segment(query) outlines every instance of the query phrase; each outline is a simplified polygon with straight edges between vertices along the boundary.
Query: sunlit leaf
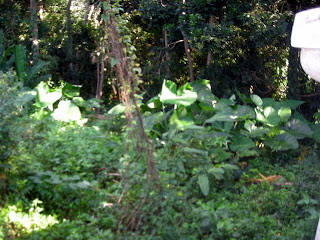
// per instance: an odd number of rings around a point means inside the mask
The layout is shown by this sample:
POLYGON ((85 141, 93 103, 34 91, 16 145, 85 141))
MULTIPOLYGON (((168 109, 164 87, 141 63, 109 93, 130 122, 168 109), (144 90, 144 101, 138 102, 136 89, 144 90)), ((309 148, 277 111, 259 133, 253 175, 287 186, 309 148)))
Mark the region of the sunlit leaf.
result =
POLYGON ((53 103, 54 103, 62 97, 62 90, 60 89, 54 89, 50 90, 48 86, 45 82, 40 82, 36 88, 37 92, 35 106, 43 108, 44 107, 46 107, 53 103))
POLYGON ((278 110, 278 114, 280 117, 282 122, 287 122, 291 116, 291 109, 289 108, 283 107, 285 108, 281 108, 278 110))
POLYGON ((192 88, 188 83, 184 85, 177 90, 177 87, 175 83, 171 81, 165 80, 162 86, 162 90, 160 94, 160 100, 162 103, 169 104, 174 104, 179 105, 188 106, 195 102, 197 99, 197 93, 193 91, 192 92, 192 88))
POLYGON ((58 105, 58 108, 53 111, 52 116, 55 120, 66 121, 64 122, 72 121, 76 121, 81 119, 81 113, 78 106, 73 103, 70 101, 60 101, 58 105))
POLYGON ((258 105, 256 106, 261 106, 263 104, 263 100, 257 95, 250 95, 250 98, 254 104, 258 105))
POLYGON ((272 107, 266 107, 264 110, 263 114, 264 114, 266 120, 266 124, 267 124, 274 127, 275 126, 276 126, 280 123, 281 119, 276 110, 272 107))

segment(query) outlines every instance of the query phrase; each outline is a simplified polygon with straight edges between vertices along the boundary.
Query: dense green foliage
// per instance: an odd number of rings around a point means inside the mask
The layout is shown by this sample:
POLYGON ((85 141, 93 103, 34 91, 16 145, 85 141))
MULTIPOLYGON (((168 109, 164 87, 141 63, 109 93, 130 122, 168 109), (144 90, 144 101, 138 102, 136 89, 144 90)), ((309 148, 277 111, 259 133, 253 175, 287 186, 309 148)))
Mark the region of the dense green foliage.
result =
POLYGON ((289 48, 288 41, 293 14, 299 10, 314 6, 316 1, 272 1, 266 0, 232 1, 209 0, 167 1, 163 0, 119 1, 113 5, 108 1, 74 1, 48 0, 36 1, 39 8, 38 30, 39 54, 36 54, 34 18, 30 17, 26 1, 0 1, 1 12, 0 21, 0 60, 0 239, 59 239, 63 240, 138 239, 265 239, 313 239, 319 218, 320 202, 319 128, 318 101, 312 101, 318 87, 297 68, 297 52, 289 48), (132 70, 128 76, 140 82, 137 105, 127 105, 133 99, 131 89, 127 90, 129 101, 122 99, 125 86, 120 87, 121 75, 116 69, 121 63, 132 70), (113 57, 112 43, 119 41, 124 55, 121 60, 113 57), (150 155, 154 158, 157 178, 150 177, 150 155), (92 98, 102 82, 103 93, 101 101, 92 98), (190 80, 190 61, 196 76, 195 82, 190 80), (107 29, 116 26, 114 32, 121 35, 120 40, 107 29), (186 40, 190 47, 191 59, 186 54, 186 40), (146 137, 148 141, 143 142, 138 135, 146 137))

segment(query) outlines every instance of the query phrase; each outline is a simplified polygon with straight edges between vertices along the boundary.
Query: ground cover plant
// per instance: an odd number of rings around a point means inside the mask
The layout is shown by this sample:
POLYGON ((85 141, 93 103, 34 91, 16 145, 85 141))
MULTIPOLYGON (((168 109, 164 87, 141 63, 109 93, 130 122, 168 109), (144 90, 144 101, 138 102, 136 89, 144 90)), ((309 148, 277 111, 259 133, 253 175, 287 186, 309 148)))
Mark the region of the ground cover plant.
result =
MULTIPOLYGON (((69 240, 132 239, 244 239, 313 239, 318 222, 320 205, 319 124, 317 111, 305 115, 306 101, 291 99, 285 87, 288 83, 281 74, 289 72, 282 63, 287 58, 292 60, 281 47, 286 34, 282 32, 287 26, 286 19, 290 5, 286 3, 281 7, 260 1, 244 5, 233 1, 194 1, 169 3, 164 1, 137 1, 136 5, 128 1, 97 1, 76 5, 69 0, 66 10, 66 33, 54 33, 55 25, 48 25, 48 19, 42 21, 37 31, 34 9, 30 9, 31 42, 26 45, 16 43, 8 31, 0 32, 0 239, 65 239, 69 240), (158 36, 162 31, 165 46, 158 60, 154 61, 148 44, 158 36), (97 82, 80 87, 75 77, 91 79, 92 64, 96 64, 97 82), (92 47, 89 43, 97 47, 93 60, 85 66, 81 61, 92 47), (271 89, 274 84, 284 90, 260 95, 261 89, 271 89), (153 67, 165 58, 170 65, 160 67, 156 77, 153 67), (177 37, 182 37, 185 49, 175 48, 177 37), (87 87, 96 84, 96 98, 92 98, 87 87), (37 45, 37 34, 48 46, 41 48, 37 45), (103 90, 109 87, 113 93, 103 98, 103 90), (267 17, 266 12, 275 14, 266 24, 262 24, 267 17), (205 55, 208 63, 206 67, 199 59, 205 55), (240 71, 245 77, 235 84, 240 71), (143 54, 149 58, 149 62, 142 62, 143 54), (249 34, 253 33, 248 43, 244 40, 249 34), (14 45, 4 47, 5 40, 14 45), (218 63, 212 57, 221 55, 218 63), (248 55, 257 57, 252 63, 248 55), (273 59, 275 53, 279 54, 274 64, 273 59), (68 71, 63 73, 55 64, 68 71), (253 63, 263 69, 258 72, 253 63), (202 76, 217 78, 206 80, 202 76), (187 57, 180 57, 184 51, 187 57), (42 57, 49 62, 40 61, 42 57)), ((61 1, 39 1, 47 18, 62 22, 61 1)), ((12 7, 18 11, 21 18, 25 17, 20 1, 12 5, 0 1, 6 12, 0 19, 0 27, 5 23, 12 7)), ((19 29, 19 39, 26 39, 27 23, 22 22, 19 29)), ((309 79, 302 90, 307 93, 312 87, 309 79)))

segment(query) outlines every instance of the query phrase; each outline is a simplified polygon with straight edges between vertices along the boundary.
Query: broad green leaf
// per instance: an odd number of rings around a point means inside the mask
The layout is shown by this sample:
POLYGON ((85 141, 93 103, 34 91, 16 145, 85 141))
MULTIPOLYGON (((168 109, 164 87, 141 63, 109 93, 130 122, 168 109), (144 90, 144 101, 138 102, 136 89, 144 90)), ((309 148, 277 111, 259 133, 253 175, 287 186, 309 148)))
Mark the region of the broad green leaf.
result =
POLYGON ((209 182, 208 178, 206 174, 200 174, 198 177, 198 183, 202 192, 204 196, 207 196, 209 193, 209 182))
POLYGON ((250 98, 254 104, 258 105, 256 106, 261 106, 263 104, 263 100, 257 95, 250 95, 250 98))
POLYGON ((241 134, 246 135, 244 136, 255 137, 259 137, 263 135, 268 133, 270 130, 269 128, 259 127, 256 126, 253 121, 247 120, 244 125, 244 128, 248 131, 242 130, 241 129, 241 134))
POLYGON ((37 92, 36 100, 35 105, 36 106, 41 108, 49 106, 49 105, 54 103, 62 97, 62 90, 60 89, 52 89, 50 90, 48 85, 44 82, 40 82, 36 88, 37 92))
POLYGON ((216 111, 217 112, 226 112, 230 110, 232 110, 232 108, 228 104, 221 100, 222 101, 215 102, 214 100, 212 104, 214 108, 216 111))
POLYGON ((236 152, 241 152, 249 150, 255 147, 255 143, 249 138, 241 135, 236 135, 232 138, 232 142, 229 146, 230 150, 236 152))
POLYGON ((218 131, 222 131, 223 132, 219 134, 222 134, 224 136, 228 135, 229 137, 229 134, 228 134, 233 127, 235 122, 236 121, 213 121, 215 122, 211 123, 211 127, 216 130, 218 131))
POLYGON ((19 45, 15 45, 14 49, 15 65, 16 71, 18 76, 21 81, 25 82, 27 74, 26 71, 26 60, 23 46, 19 45))
POLYGON ((183 114, 177 110, 175 110, 170 118, 169 123, 171 128, 182 129, 188 126, 193 125, 194 125, 194 122, 191 116, 188 115, 190 114, 183 114))
POLYGON ((77 106, 82 107, 86 107, 87 105, 86 101, 81 97, 73 97, 72 99, 72 103, 73 101, 77 106))
POLYGON ((281 102, 281 103, 283 107, 286 107, 291 109, 295 109, 300 106, 300 105, 304 103, 304 101, 294 100, 292 100, 288 99, 281 102))
POLYGON ((190 82, 190 86, 194 89, 192 90, 197 93, 197 99, 199 102, 204 104, 204 106, 211 106, 211 107, 210 111, 212 109, 212 105, 211 103, 215 98, 211 90, 210 81, 208 80, 195 80, 197 81, 190 82))
POLYGON ((126 109, 126 107, 124 103, 121 103, 117 105, 112 108, 108 111, 108 114, 113 115, 118 115, 124 113, 126 109))
POLYGON ((280 123, 281 119, 276 110, 272 107, 266 107, 264 110, 263 114, 264 114, 266 120, 266 124, 272 126, 272 127, 276 126, 280 123))
POLYGON ((264 98, 262 99, 263 103, 261 107, 263 108, 263 109, 267 107, 271 107, 275 105, 274 104, 277 102, 272 98, 264 98))
POLYGON ((292 119, 292 120, 286 123, 285 128, 287 131, 297 139, 302 139, 306 137, 312 137, 312 131, 309 126, 305 123, 297 119, 292 119))
POLYGON ((273 151, 277 151, 281 150, 281 151, 293 149, 297 149, 299 146, 299 144, 296 138, 290 134, 288 133, 285 133, 277 135, 276 136, 275 138, 266 139, 264 142, 265 145, 270 147, 272 150, 273 151))
POLYGON ((201 102, 198 104, 199 106, 202 110, 210 111, 213 111, 214 109, 211 103, 210 104, 203 102, 201 102))
POLYGON ((278 111, 278 115, 279 115, 282 122, 287 122, 291 116, 291 109, 289 108, 283 107, 285 108, 280 108, 278 111))
POLYGON ((251 107, 247 106, 238 105, 236 109, 236 114, 238 119, 245 118, 255 118, 255 113, 253 109, 251 107))
POLYGON ((218 180, 222 180, 223 178, 223 176, 225 172, 223 169, 224 168, 219 167, 215 167, 210 169, 209 168, 208 173, 213 174, 216 179, 218 180))
POLYGON ((80 95, 80 88, 82 87, 78 86, 77 86, 67 83, 66 82, 62 89, 62 91, 63 95, 64 95, 70 98, 76 97, 80 95))
POLYGON ((172 100, 176 98, 177 91, 177 87, 175 83, 171 81, 165 80, 164 81, 162 87, 162 89, 160 95, 160 101, 164 103, 166 103, 166 101, 168 101, 172 100))
POLYGON ((231 108, 229 106, 224 109, 222 109, 218 112, 212 117, 206 120, 207 123, 211 123, 215 121, 229 121, 234 122, 238 120, 240 120, 247 117, 249 118, 253 118, 255 115, 253 109, 247 106, 243 106, 239 105, 240 106, 237 106, 236 110, 234 110, 231 108))
POLYGON ((57 109, 55 109, 51 116, 56 120, 67 122, 70 121, 76 121, 81 119, 81 113, 78 106, 68 100, 69 101, 63 101, 63 100, 59 102, 57 109))
POLYGON ((192 88, 189 83, 186 84, 182 86, 177 90, 177 88, 176 84, 171 81, 165 80, 162 86, 162 90, 160 94, 160 100, 162 103, 179 105, 188 106, 194 103, 197 99, 197 93, 192 90, 192 88))
POLYGON ((227 110, 223 112, 219 112, 217 113, 212 117, 206 120, 206 123, 212 123, 216 121, 228 121, 235 122, 237 120, 237 116, 235 111, 231 109, 227 109, 227 110))

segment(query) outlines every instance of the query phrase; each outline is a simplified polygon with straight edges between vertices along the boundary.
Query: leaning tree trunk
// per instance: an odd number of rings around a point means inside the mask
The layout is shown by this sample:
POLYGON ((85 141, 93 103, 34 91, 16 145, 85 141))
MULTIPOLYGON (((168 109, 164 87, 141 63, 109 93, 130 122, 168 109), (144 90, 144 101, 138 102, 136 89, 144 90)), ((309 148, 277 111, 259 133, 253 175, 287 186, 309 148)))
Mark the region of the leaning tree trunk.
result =
POLYGON ((37 9, 36 0, 30 0, 30 12, 31 16, 32 32, 32 43, 33 55, 33 59, 34 63, 37 59, 39 54, 39 47, 38 30, 37 13, 37 9))

